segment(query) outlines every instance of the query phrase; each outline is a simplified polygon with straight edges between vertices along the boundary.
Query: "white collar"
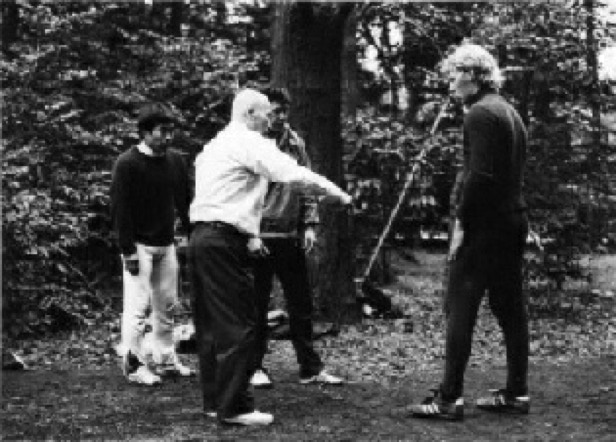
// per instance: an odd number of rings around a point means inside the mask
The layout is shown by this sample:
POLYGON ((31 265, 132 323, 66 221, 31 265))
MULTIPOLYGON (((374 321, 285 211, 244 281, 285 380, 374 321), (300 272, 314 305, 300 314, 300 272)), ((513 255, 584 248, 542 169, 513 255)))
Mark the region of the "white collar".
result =
POLYGON ((233 131, 250 131, 250 130, 247 125, 243 122, 237 121, 230 121, 227 127, 229 129, 233 131))
POLYGON ((143 154, 147 156, 157 156, 153 151, 150 146, 148 146, 143 140, 137 147, 139 151, 143 154))

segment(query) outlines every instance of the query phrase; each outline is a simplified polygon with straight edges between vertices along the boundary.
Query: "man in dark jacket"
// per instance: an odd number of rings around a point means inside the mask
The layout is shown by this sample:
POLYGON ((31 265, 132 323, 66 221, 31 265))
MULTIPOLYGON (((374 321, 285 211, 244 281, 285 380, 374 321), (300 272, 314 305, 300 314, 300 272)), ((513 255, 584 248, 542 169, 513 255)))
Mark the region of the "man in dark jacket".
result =
MULTIPOLYGON (((277 276, 281 283, 289 315, 290 334, 300 369, 300 383, 342 384, 343 380, 323 370, 323 363, 313 347, 312 332, 312 293, 308 277, 306 254, 311 251, 316 240, 314 227, 319 223, 317 202, 316 198, 303 190, 288 184, 270 182, 264 205, 260 236, 267 251, 267 255, 255 259, 255 285, 258 313, 255 361, 255 372, 251 379, 251 384, 257 388, 268 388, 272 386, 271 380, 263 365, 263 360, 267 350, 267 316, 274 275, 277 276)), ((290 102, 288 92, 284 89, 271 88, 265 92, 272 106, 270 127, 267 136, 275 140, 279 149, 296 160, 300 166, 311 167, 304 142, 290 127, 287 120, 288 106, 290 102)))
POLYGON ((529 345, 528 330, 527 301, 522 291, 522 271, 523 249, 528 230, 526 207, 522 194, 523 171, 526 157, 527 132, 519 114, 497 92, 501 81, 500 72, 494 58, 483 47, 464 43, 444 62, 444 69, 450 76, 450 90, 463 101, 466 111, 464 122, 464 168, 449 253, 450 262, 448 288, 445 301, 445 310, 447 321, 445 370, 442 384, 423 403, 411 407, 412 416, 459 420, 463 418, 463 379, 471 348, 472 335, 479 306, 484 294, 488 293, 490 306, 503 331, 507 355, 508 378, 505 389, 492 390, 491 396, 477 400, 477 406, 483 410, 526 414, 529 410, 527 375, 529 345))
POLYGON ((123 371, 129 382, 151 385, 161 382, 160 375, 172 373, 187 376, 195 373, 180 363, 177 357, 172 336, 174 307, 177 303, 177 281, 178 265, 174 241, 174 229, 177 212, 187 233, 189 226, 188 211, 191 195, 186 165, 180 153, 168 148, 172 132, 173 116, 167 107, 157 102, 144 106, 140 111, 138 125, 141 142, 119 156, 113 169, 111 191, 112 218, 117 231, 124 270, 123 276, 124 294, 122 322, 122 346, 126 349, 123 359, 123 371), (152 312, 152 338, 150 347, 144 344, 145 320, 149 308, 152 312))

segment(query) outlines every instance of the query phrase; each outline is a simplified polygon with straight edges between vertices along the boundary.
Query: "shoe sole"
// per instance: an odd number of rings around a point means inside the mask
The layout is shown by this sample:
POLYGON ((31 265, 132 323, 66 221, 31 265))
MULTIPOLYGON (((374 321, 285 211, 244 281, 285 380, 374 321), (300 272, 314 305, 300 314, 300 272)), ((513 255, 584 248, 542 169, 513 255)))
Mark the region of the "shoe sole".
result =
POLYGON ((252 387, 256 389, 271 389, 274 387, 273 383, 269 383, 271 384, 251 384, 252 387))
POLYGON ((416 414, 412 413, 411 415, 413 418, 426 419, 440 420, 449 421, 460 421, 464 420, 464 416, 449 415, 439 414, 428 415, 424 414, 416 414))
POLYGON ((189 374, 182 374, 178 372, 173 372, 169 371, 171 372, 163 372, 155 373, 159 376, 164 377, 181 377, 183 378, 192 377, 196 376, 196 372, 192 372, 189 374))
POLYGON ((521 415, 529 415, 529 410, 524 410, 518 409, 511 407, 492 407, 488 406, 486 407, 477 405, 476 407, 480 410, 498 414, 521 415))
POLYGON ((311 385, 315 384, 322 385, 337 386, 341 386, 345 384, 345 382, 336 382, 338 383, 327 382, 315 380, 301 380, 300 379, 299 384, 304 385, 311 385))
POLYGON ((273 420, 267 423, 263 422, 264 423, 248 423, 244 422, 232 421, 225 419, 219 420, 219 422, 226 426, 250 427, 267 426, 273 424, 273 420))
POLYGON ((153 383, 147 383, 136 380, 132 380, 127 378, 128 383, 135 385, 139 385, 151 387, 153 386, 162 385, 162 381, 155 382, 153 383))

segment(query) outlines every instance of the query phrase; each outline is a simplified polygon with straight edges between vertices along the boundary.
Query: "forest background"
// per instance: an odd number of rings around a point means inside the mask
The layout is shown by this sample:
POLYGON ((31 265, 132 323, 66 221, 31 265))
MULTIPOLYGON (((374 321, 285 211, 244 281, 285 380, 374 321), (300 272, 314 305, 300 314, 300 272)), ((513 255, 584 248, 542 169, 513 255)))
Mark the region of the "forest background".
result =
MULTIPOLYGON (((109 217, 110 170, 117 155, 137 142, 135 117, 138 107, 149 100, 169 102, 183 121, 173 141, 190 162, 208 140, 227 122, 231 95, 242 86, 286 85, 280 66, 289 66, 276 35, 294 30, 292 22, 281 20, 281 8, 316 19, 315 23, 335 22, 338 33, 339 83, 329 86, 340 105, 340 118, 332 127, 340 129, 335 149, 319 146, 300 113, 291 116, 307 141, 318 170, 347 187, 356 200, 351 234, 343 238, 355 260, 338 278, 350 281, 361 272, 419 151, 428 145, 432 148, 394 226, 372 278, 384 284, 393 280, 391 254, 446 241, 450 195, 461 156, 460 110, 452 107, 433 137, 428 132, 448 93, 437 64, 452 46, 466 39, 486 46, 496 54, 508 77, 502 92, 517 106, 530 130, 530 145, 526 186, 535 245, 527 255, 527 284, 536 308, 547 311, 571 306, 562 291, 573 286, 578 293, 593 291, 589 258, 613 251, 616 244, 615 210, 616 110, 613 64, 615 39, 613 5, 598 1, 412 3, 292 3, 285 5, 256 1, 218 2, 63 2, 16 0, 2 2, 3 31, 0 75, 2 82, 2 287, 3 337, 32 337, 97 323, 117 316, 117 291, 120 275, 118 252, 109 217), (338 170, 328 166, 333 150, 338 170)), ((317 281, 317 302, 323 318, 350 321, 358 319, 356 311, 341 319, 337 306, 354 303, 354 290, 344 290, 347 303, 331 299, 323 281, 317 281)), ((305 102, 307 86, 289 86, 305 102)), ((327 262, 328 249, 323 246, 315 259, 327 262)))
MULTIPOLYGON (((2 123, 2 314, 3 369, 25 367, 11 356, 19 356, 32 371, 2 371, 1 436, 6 439, 215 440, 228 438, 275 440, 612 440, 615 433, 616 318, 614 312, 616 285, 616 174, 616 1, 560 0, 537 2, 323 2, 93 1, 3 0, 0 66, 2 123), (143 102, 166 100, 182 118, 173 142, 189 162, 228 120, 231 97, 239 87, 288 86, 293 96, 291 123, 306 138, 315 169, 347 188, 356 201, 352 217, 323 205, 318 251, 310 261, 319 316, 315 331, 328 333, 315 343, 329 369, 349 381, 342 389, 298 387, 294 352, 288 340, 273 341, 266 359, 277 387, 259 395, 259 408, 276 414, 276 425, 263 430, 221 429, 203 417, 196 379, 171 380, 155 391, 128 387, 120 373, 116 351, 122 302, 120 260, 109 217, 110 170, 117 155, 137 143, 136 114, 143 102), (461 158, 461 109, 450 106, 434 137, 428 133, 448 94, 437 65, 453 45, 465 40, 485 45, 498 59, 507 77, 502 92, 517 107, 528 126, 530 138, 526 190, 533 232, 526 257, 525 282, 530 302, 530 380, 533 402, 532 414, 521 418, 487 416, 468 407, 466 422, 451 427, 409 419, 405 407, 420 400, 438 381, 443 363, 444 322, 442 301, 450 197, 461 158), (430 148, 370 278, 394 302, 397 319, 363 316, 352 279, 360 275, 421 149, 430 148)), ((466 383, 469 402, 502 380, 507 363, 497 323, 484 306, 480 311, 466 383)), ((183 284, 180 323, 190 321, 189 289, 183 284)), ((186 364, 197 367, 195 354, 180 354, 186 364)))

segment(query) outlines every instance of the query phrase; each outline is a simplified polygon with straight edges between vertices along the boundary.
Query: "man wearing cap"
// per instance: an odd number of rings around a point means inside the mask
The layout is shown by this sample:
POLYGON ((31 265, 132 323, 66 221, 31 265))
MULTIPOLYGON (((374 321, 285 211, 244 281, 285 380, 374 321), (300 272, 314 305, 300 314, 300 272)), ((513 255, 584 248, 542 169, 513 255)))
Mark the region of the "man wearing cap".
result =
POLYGON ((138 128, 141 142, 120 155, 113 168, 111 190, 112 219, 117 232, 123 265, 123 311, 121 328, 122 343, 126 348, 122 364, 123 372, 129 382, 148 385, 161 383, 161 375, 172 374, 187 376, 194 374, 191 370, 180 363, 177 357, 172 336, 174 308, 177 304, 177 291, 178 265, 174 241, 174 227, 177 213, 187 234, 189 227, 188 210, 191 196, 186 164, 179 152, 168 149, 172 134, 174 118, 169 108, 159 103, 144 105, 138 117, 138 128), (146 314, 151 308, 152 336, 150 349, 144 343, 146 314))
POLYGON ((258 235, 265 196, 270 182, 293 183, 330 196, 345 204, 351 203, 351 197, 327 179, 298 164, 295 160, 278 149, 274 141, 263 136, 269 125, 271 106, 266 96, 252 89, 245 89, 237 94, 233 101, 231 122, 206 146, 196 159, 196 175, 195 198, 190 207, 190 219, 194 225, 189 245, 189 261, 194 301, 194 308, 205 415, 218 418, 221 423, 243 425, 269 425, 273 420, 273 415, 255 410, 254 401, 248 385, 252 373, 256 340, 257 307, 250 256, 267 253, 258 235))

